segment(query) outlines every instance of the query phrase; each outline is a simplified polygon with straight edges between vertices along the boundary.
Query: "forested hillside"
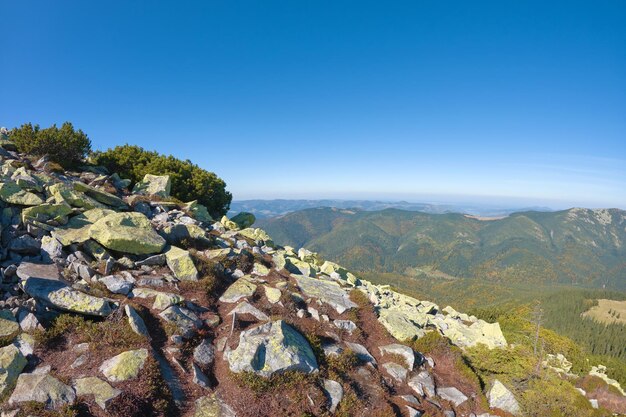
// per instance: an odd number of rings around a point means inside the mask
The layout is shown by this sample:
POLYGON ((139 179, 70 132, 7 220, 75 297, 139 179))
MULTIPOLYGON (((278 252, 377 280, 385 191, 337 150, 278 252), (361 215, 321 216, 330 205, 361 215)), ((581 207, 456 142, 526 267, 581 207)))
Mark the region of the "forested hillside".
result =
POLYGON ((260 224, 281 244, 306 247, 358 271, 375 272, 391 272, 418 276, 442 273, 450 277, 474 278, 495 283, 542 284, 559 284, 621 289, 626 288, 626 212, 618 209, 594 210, 577 208, 556 212, 520 212, 501 219, 485 220, 459 214, 432 214, 391 209, 372 212, 327 208, 318 208, 294 212, 278 218, 261 220, 260 224))

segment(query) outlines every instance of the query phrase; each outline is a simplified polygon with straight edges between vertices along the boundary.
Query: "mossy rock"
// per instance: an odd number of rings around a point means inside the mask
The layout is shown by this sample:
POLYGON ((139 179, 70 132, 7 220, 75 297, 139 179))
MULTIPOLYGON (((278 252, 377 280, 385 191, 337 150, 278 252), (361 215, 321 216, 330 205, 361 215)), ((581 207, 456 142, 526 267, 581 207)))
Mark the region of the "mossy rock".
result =
POLYGON ((100 219, 91 226, 89 230, 89 236, 105 247, 115 251, 139 255, 146 254, 160 253, 166 244, 165 240, 154 230, 146 216, 140 213, 133 212, 129 213, 114 213, 100 219))

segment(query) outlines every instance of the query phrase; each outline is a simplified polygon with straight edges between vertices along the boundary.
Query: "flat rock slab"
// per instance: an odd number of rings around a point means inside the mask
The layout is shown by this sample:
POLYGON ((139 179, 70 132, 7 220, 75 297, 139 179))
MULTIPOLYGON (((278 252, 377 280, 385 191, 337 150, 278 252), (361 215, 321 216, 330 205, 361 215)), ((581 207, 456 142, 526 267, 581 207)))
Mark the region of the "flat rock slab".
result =
POLYGON ((487 394, 490 408, 497 408, 514 415, 521 415, 521 410, 520 406, 512 392, 505 387, 497 378, 493 383, 492 386, 487 394))
POLYGON ((38 278, 52 280, 60 280, 61 277, 58 268, 55 264, 43 264, 27 262, 22 262, 18 267, 16 272, 19 278, 23 280, 26 280, 30 278, 38 278))
POLYGON ((341 401, 344 393, 342 385, 336 381, 328 379, 324 379, 324 392, 328 398, 330 402, 329 410, 332 414, 335 412, 337 407, 341 401))
POLYGON ((22 282, 22 287, 27 294, 56 308, 61 310, 78 313, 86 315, 101 316, 108 316, 111 312, 111 306, 107 300, 89 295, 72 288, 60 281, 40 278, 28 278, 22 282))
POLYGON ((195 334, 196 330, 202 327, 203 323, 193 311, 176 305, 172 305, 158 315, 166 321, 175 325, 183 338, 190 338, 195 334))
POLYGON ((0 342, 4 345, 10 343, 20 332, 20 326, 15 318, 11 312, 7 310, 0 310, 0 342))
POLYGON ((436 389, 434 380, 431 374, 426 371, 423 371, 410 378, 408 382, 409 387, 413 389, 418 395, 423 396, 434 397, 436 394, 436 389))
POLYGON ((166 243, 164 239, 153 229, 151 223, 145 215, 135 212, 122 212, 111 214, 95 222, 89 229, 89 236, 105 247, 112 250, 120 252, 138 255, 160 253, 163 249, 166 243))
POLYGON ((329 281, 324 281, 319 279, 307 277, 302 275, 295 275, 294 277, 298 286, 306 296, 319 299, 319 300, 328 304, 331 306, 340 314, 352 308, 356 308, 357 304, 350 300, 348 293, 337 283, 329 281))
POLYGON ((252 296, 256 290, 257 286, 251 282, 251 276, 243 276, 236 281, 228 287, 219 300, 226 303, 234 303, 244 298, 252 296))
POLYGON ((415 361, 415 354, 412 348, 405 345, 399 344, 391 344, 379 347, 380 352, 384 355, 391 354, 399 355, 404 358, 405 366, 410 371, 413 369, 415 361))
POLYGON ((33 373, 29 374, 22 374, 18 377, 15 389, 7 402, 11 405, 19 405, 20 403, 35 402, 44 404, 46 408, 55 409, 75 403, 76 395, 74 389, 46 373, 33 373))
POLYGON ((282 320, 277 320, 245 331, 240 334, 238 348, 225 353, 225 357, 229 363, 230 370, 236 373, 248 371, 265 377, 269 377, 276 372, 297 371, 308 373, 316 372, 319 368, 314 354, 307 340, 297 331, 282 320))
POLYGON ((86 377, 75 380, 73 385, 77 395, 80 396, 84 395, 87 396, 93 395, 96 403, 105 411, 110 401, 112 400, 122 393, 122 391, 111 386, 111 385, 97 377, 86 377))

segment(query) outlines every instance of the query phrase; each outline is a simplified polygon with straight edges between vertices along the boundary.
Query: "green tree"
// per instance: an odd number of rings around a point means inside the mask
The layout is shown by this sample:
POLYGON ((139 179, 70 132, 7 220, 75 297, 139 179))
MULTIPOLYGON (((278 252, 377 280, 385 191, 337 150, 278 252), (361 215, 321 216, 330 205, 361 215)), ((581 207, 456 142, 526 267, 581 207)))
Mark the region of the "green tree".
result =
POLYGON ((153 151, 148 151, 140 147, 126 144, 103 152, 95 152, 92 156, 92 161, 97 164, 106 167, 109 171, 118 173, 122 177, 131 179, 135 183, 142 180, 145 174, 162 175, 170 175, 172 183, 172 196, 184 201, 197 200, 207 208, 213 217, 220 217, 228 211, 232 197, 231 193, 226 191, 226 183, 213 173, 203 169, 188 160, 183 161, 172 156, 165 156, 153 151))
POLYGON ((37 156, 42 156, 46 155, 53 161, 58 163, 66 168, 71 168, 81 164, 85 158, 91 151, 91 142, 86 134, 81 130, 75 130, 73 126, 70 122, 64 122, 60 129, 54 124, 48 128, 44 129, 40 129, 39 125, 25 124, 18 128, 13 129, 10 133, 9 138, 13 141, 19 152, 31 154, 37 156))

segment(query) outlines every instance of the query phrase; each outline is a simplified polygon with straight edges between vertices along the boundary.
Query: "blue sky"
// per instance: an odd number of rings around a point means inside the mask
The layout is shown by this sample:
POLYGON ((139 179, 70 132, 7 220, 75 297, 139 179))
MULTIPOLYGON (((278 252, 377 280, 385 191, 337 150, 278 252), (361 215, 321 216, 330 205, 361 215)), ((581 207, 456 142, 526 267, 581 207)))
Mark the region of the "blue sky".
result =
POLYGON ((12 127, 31 120, 44 126, 69 120, 89 134, 96 150, 128 142, 191 160, 223 177, 235 199, 288 197, 375 198, 452 201, 462 200, 540 204, 562 207, 573 205, 626 207, 626 2, 622 1, 405 1, 183 1, 179 2, 117 1, 0 1, 2 32, 0 39, 0 125, 12 127))

